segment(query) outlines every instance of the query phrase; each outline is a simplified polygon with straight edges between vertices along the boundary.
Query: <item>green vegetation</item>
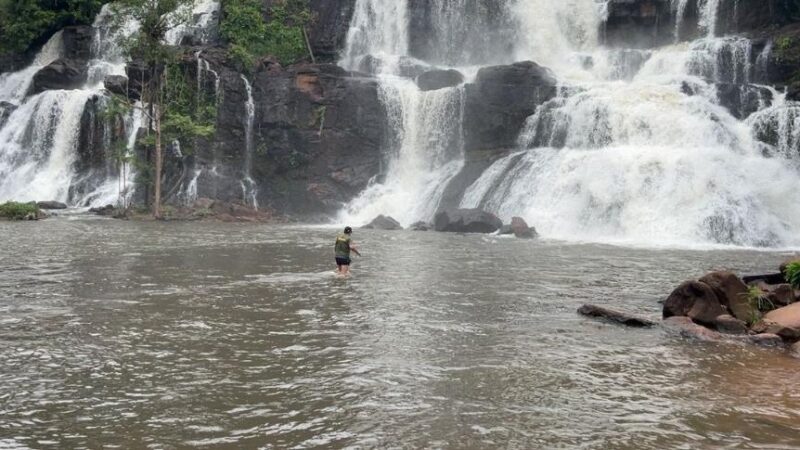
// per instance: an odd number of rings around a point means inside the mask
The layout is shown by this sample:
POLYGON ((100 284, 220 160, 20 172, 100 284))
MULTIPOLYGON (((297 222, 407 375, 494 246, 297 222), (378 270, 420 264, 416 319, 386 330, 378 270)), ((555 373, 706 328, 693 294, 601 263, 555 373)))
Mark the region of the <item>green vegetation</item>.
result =
POLYGON ((0 0, 0 54, 17 53, 24 52, 37 43, 41 43, 48 36, 65 26, 91 24, 95 16, 99 11, 103 4, 110 0, 0 0))
POLYGON ((775 305, 770 301, 765 292, 763 292, 758 286, 750 286, 746 294, 746 297, 751 310, 751 316, 748 321, 749 325, 752 325, 760 320, 763 312, 767 312, 775 309, 775 305))
POLYGON ((12 202, 7 202, 0 205, 0 218, 11 220, 21 220, 36 219, 39 213, 39 209, 35 202, 26 203, 12 202))
POLYGON ((790 263, 786 266, 785 275, 787 281, 796 289, 800 289, 800 261, 796 261, 790 263))
POLYGON ((309 53, 305 28, 312 19, 306 0, 278 0, 269 12, 269 21, 264 20, 262 8, 263 0, 229 0, 225 6, 225 14, 220 25, 221 36, 229 42, 231 57, 244 69, 251 69, 259 57, 274 56, 283 64, 295 63, 309 53))

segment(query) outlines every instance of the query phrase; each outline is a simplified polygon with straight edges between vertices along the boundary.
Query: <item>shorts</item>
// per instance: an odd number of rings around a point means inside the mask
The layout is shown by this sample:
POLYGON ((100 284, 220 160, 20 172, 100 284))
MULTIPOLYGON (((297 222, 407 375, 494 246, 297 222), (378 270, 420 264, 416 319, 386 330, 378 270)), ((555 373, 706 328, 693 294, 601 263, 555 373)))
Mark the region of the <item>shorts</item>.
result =
POLYGON ((336 264, 339 266, 348 266, 352 263, 351 262, 350 258, 344 258, 336 257, 336 264))

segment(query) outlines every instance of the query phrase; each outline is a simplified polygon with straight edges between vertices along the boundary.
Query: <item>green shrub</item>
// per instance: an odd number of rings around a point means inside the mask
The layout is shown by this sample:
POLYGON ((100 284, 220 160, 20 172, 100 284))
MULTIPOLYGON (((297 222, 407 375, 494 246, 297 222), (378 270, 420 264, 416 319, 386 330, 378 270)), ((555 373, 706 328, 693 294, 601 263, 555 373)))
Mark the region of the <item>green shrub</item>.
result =
POLYGON ((3 218, 11 220, 24 220, 33 217, 37 217, 39 212, 38 206, 34 202, 28 203, 8 202, 0 205, 0 218, 3 218))
POLYGON ((0 55, 15 52, 23 52, 31 47, 34 43, 41 42, 45 37, 66 26, 73 25, 91 24, 95 16, 99 11, 103 4, 110 0, 0 0, 0 55))
POLYGON ((276 2, 269 11, 270 21, 263 20, 262 0, 229 0, 224 7, 225 13, 220 25, 220 31, 223 38, 227 40, 230 46, 230 57, 244 69, 252 68, 257 59, 264 56, 274 56, 283 64, 292 64, 304 57, 307 52, 304 33, 304 28, 310 21, 311 15, 308 9, 307 0, 281 0, 276 2))
POLYGON ((785 275, 787 281, 796 289, 800 289, 800 261, 790 263, 786 266, 785 275))
POLYGON ((745 295, 751 310, 749 321, 748 319, 749 326, 759 321, 762 316, 762 312, 767 312, 775 309, 775 305, 770 301, 765 292, 756 286, 750 286, 746 294, 745 295))

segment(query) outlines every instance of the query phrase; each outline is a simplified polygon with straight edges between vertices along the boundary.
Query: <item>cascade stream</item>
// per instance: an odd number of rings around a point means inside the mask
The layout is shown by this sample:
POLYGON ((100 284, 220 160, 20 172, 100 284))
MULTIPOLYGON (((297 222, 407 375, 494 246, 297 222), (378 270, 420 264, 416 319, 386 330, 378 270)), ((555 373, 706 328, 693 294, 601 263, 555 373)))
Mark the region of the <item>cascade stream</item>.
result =
MULTIPOLYGON (((364 61, 377 65, 383 102, 389 114, 393 137, 386 172, 343 210, 340 219, 354 224, 365 223, 379 214, 390 214, 406 226, 417 220, 432 221, 446 185, 463 164, 463 112, 459 108, 461 87, 422 93, 403 71, 410 64, 455 67, 471 81, 479 66, 530 60, 552 69, 559 82, 559 96, 539 107, 518 138, 517 150, 497 159, 463 194, 461 207, 487 209, 505 220, 521 215, 546 237, 570 240, 688 246, 723 244, 751 246, 800 246, 800 198, 797 194, 799 108, 770 87, 758 85, 760 68, 748 38, 716 35, 719 0, 700 1, 699 39, 650 50, 616 49, 603 47, 598 36, 608 5, 591 0, 504 0, 500 5, 507 29, 498 34, 513 37, 510 46, 487 51, 466 52, 457 34, 441 36, 451 30, 471 30, 478 34, 486 20, 458 14, 470 1, 443 2, 432 10, 438 33, 439 55, 423 62, 412 57, 409 44, 411 22, 406 1, 358 0, 341 66, 364 70, 364 61), (719 102, 719 89, 732 85, 757 106, 747 119, 737 118, 719 102), (777 128, 778 143, 767 143, 762 137, 777 128)), ((672 4, 679 30, 686 1, 676 0, 672 4)))

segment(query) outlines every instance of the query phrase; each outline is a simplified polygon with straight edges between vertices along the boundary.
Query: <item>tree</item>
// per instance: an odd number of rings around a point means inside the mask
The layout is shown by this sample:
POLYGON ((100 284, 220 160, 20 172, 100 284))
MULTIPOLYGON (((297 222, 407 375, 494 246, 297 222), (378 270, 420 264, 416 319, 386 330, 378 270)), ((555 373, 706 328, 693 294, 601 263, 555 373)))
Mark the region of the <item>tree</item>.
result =
POLYGON ((148 132, 153 131, 152 141, 154 148, 153 195, 152 214, 157 219, 161 219, 163 153, 164 145, 162 125, 166 111, 165 92, 167 77, 166 67, 175 58, 174 49, 164 43, 165 35, 169 29, 189 20, 188 15, 180 12, 190 12, 195 0, 118 0, 115 4, 119 17, 132 19, 140 23, 140 28, 127 45, 129 56, 143 66, 145 75, 142 86, 141 100, 145 106, 144 111, 149 121, 148 132))

